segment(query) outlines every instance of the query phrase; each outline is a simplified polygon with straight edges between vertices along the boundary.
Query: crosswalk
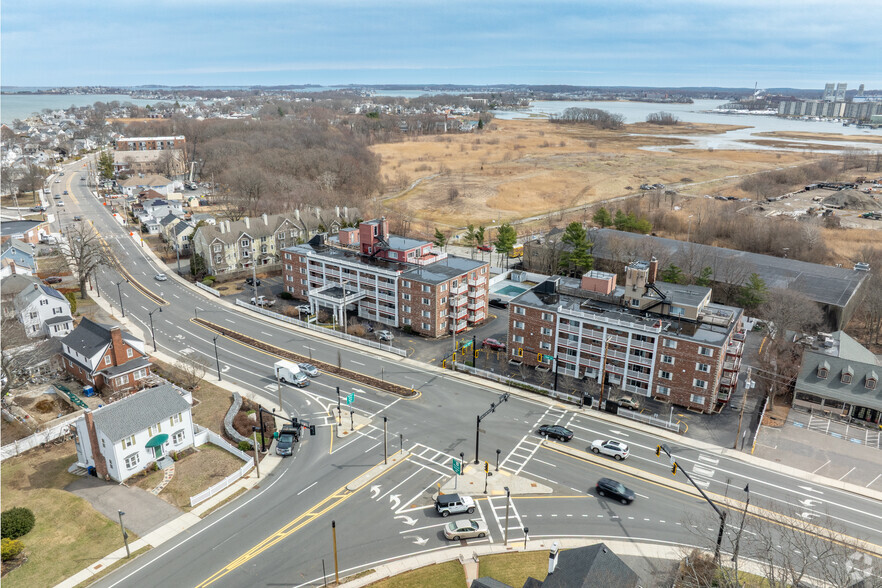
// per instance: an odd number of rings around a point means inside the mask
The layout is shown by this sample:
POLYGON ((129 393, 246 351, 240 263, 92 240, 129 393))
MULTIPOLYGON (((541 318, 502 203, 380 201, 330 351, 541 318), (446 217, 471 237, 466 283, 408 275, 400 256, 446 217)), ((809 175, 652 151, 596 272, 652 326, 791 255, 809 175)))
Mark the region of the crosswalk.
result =
MULTIPOLYGON (((499 467, 516 475, 520 474, 523 469, 532 458, 541 446, 542 438, 532 433, 524 436, 502 462, 499 467)), ((534 431, 542 424, 558 424, 569 414, 566 410, 555 407, 548 407, 542 415, 533 423, 532 430, 534 431)))
POLYGON ((695 484, 704 489, 708 488, 716 472, 715 468, 710 466, 717 466, 719 463, 719 459, 702 453, 698 453, 698 460, 706 465, 695 464, 690 471, 695 484))
POLYGON ((488 497, 487 501, 500 532, 501 536, 505 538, 506 522, 506 508, 508 505, 508 537, 512 538, 514 532, 521 532, 524 527, 522 519, 513 501, 507 500, 507 496, 498 496, 494 497, 488 497))

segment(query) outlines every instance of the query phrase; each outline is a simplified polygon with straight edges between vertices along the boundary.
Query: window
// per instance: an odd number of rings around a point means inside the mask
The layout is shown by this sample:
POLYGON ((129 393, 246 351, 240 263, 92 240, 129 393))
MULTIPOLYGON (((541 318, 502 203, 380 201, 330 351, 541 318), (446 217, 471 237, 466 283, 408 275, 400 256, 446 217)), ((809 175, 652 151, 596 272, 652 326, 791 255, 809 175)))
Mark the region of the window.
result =
POLYGON ((525 327, 525 323, 521 321, 514 321, 514 328, 517 329, 524 329, 525 327))
POLYGON ((851 366, 842 371, 841 382, 845 384, 849 384, 852 383, 853 377, 853 372, 851 366))
POLYGON ((411 311, 411 307, 407 305, 403 305, 402 308, 402 312, 405 313, 410 313, 411 311))
POLYGON ((703 389, 707 389, 708 385, 707 381, 697 379, 693 379, 693 386, 699 388, 703 389))
POLYGON ((554 320, 554 317, 552 313, 548 313, 544 312, 542 314, 542 320, 545 321, 550 321, 554 320))
POLYGON ((431 289, 428 285, 422 285, 421 287, 421 291, 424 293, 428 293, 432 290, 431 289))
POLYGON ((444 318, 446 315, 447 311, 443 309, 439 312, 439 318, 444 318))
POLYGON ((221 255, 216 255, 215 258, 215 263, 219 263, 218 264, 222 262, 223 258, 221 255))
POLYGON ((828 375, 828 368, 823 366, 819 366, 817 372, 818 377, 821 379, 826 379, 828 375))
POLYGON ((389 251, 389 258, 392 259, 397 259, 398 257, 398 253, 395 251, 389 251))
POLYGON ((412 323, 411 319, 406 317, 402 319, 402 323, 405 325, 411 325, 412 323))
POLYGON ((517 335, 513 336, 513 342, 517 344, 523 344, 524 341, 524 337, 522 336, 517 335))
POLYGON ((47 305, 48 305, 49 301, 46 299, 41 299, 39 303, 40 306, 47 305))
POLYGON ((704 347, 700 346, 699 349, 699 354, 704 356, 711 357, 713 356, 713 349, 711 348, 704 347))
POLYGON ((448 291, 447 290, 447 284, 441 284, 439 291, 444 292, 448 291))
POLYGON ((180 430, 175 432, 172 436, 172 440, 175 445, 179 445, 179 444, 183 443, 185 436, 185 430, 180 430))
POLYGON ((695 404, 704 405, 706 400, 704 396, 692 394, 690 396, 690 401, 695 404))
POLYGON ((457 288, 458 286, 458 280, 453 280, 451 285, 453 289, 457 288))
POLYGON ((170 425, 173 426, 182 422, 182 413, 178 413, 177 415, 173 415, 170 419, 170 425))
POLYGON ((401 283, 402 288, 410 288, 411 284, 410 281, 406 280, 402 280, 401 283))
POLYGON ((250 241, 247 239, 243 239, 241 242, 241 247, 246 248, 250 246, 250 241))
POLYGON ((444 321, 440 323, 439 328, 442 329, 446 329, 447 325, 447 323, 448 322, 444 321))
POLYGON ((428 298, 422 298, 422 304, 425 305, 430 305, 431 303, 430 299, 428 298))
POLYGON ((30 314, 30 318, 32 319, 36 319, 38 317, 38 313, 36 312, 31 312, 30 314))
POLYGON ((422 329, 425 331, 427 331, 431 329, 431 325, 427 323, 422 323, 422 329))
POLYGON ((136 371, 132 374, 133 379, 137 381, 138 380, 145 378, 147 375, 148 371, 145 367, 145 369, 141 369, 136 371))
POLYGON ((126 449, 133 446, 135 443, 135 439, 134 435, 133 435, 128 438, 123 439, 122 444, 122 449, 126 449))
POLYGON ((700 372, 706 373, 710 373, 710 365, 701 363, 696 363, 696 370, 700 372))
POLYGON ((672 375, 670 372, 660 371, 658 376, 662 379, 670 380, 672 379, 672 375))
POLYGON ((674 365, 675 362, 674 357, 666 355, 661 355, 661 362, 666 364, 673 365, 674 365))
POLYGON ((522 307, 518 306, 514 306, 514 313, 520 315, 525 315, 525 309, 522 307))
POLYGON ((428 311, 425 310, 421 312, 421 316, 424 318, 431 318, 431 313, 428 311))
POLYGON ((109 355, 108 354, 105 358, 105 365, 111 365, 111 356, 109 355))
POLYGON ((541 342, 540 344, 540 348, 544 350, 551 350, 551 343, 545 342, 541 342))
POLYGON ((148 436, 152 437, 156 434, 161 432, 161 423, 157 423, 156 425, 149 427, 148 428, 148 436))
POLYGON ((663 386, 659 385, 658 387, 657 385, 657 394, 665 396, 669 396, 670 394, 670 388, 663 386))
POLYGON ((541 334, 547 336, 551 336, 552 334, 552 330, 553 329, 544 327, 542 328, 541 329, 541 334))
POLYGON ((131 469, 135 468, 138 464, 140 460, 139 453, 135 453, 125 458, 125 465, 127 469, 131 469))
POLYGON ((663 342, 663 346, 667 348, 673 349, 677 349, 677 341, 669 339, 664 339, 663 342))
POLYGON ((127 358, 133 358, 134 355, 133 350, 132 348, 128 348, 127 351, 127 358))
POLYGON ((447 303, 447 297, 442 297, 440 300, 440 304, 444 305, 445 304, 447 303))
POLYGON ((411 295, 406 293, 403 293, 402 295, 402 299, 406 301, 410 301, 411 299, 411 295))

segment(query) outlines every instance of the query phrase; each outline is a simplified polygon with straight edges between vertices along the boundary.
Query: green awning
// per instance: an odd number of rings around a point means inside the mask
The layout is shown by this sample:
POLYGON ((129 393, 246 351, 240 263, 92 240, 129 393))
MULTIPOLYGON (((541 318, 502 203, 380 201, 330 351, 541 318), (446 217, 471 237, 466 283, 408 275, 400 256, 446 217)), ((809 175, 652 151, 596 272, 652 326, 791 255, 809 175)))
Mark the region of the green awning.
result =
POLYGON ((159 447, 168 440, 169 436, 166 434, 158 434, 148 441, 145 447, 148 448, 159 447))

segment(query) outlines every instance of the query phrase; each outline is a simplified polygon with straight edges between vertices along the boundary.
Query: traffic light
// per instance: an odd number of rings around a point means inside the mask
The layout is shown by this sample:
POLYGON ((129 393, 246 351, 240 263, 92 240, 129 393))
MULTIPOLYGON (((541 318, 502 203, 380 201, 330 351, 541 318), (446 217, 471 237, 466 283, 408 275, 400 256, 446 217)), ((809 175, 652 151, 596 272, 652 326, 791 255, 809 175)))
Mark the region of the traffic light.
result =
POLYGON ((672 466, 672 470, 671 470, 673 475, 676 475, 677 469, 677 464, 675 461, 674 464, 672 466))
POLYGON ((478 359, 479 357, 479 350, 477 349, 475 349, 474 354, 475 359, 478 359))
POLYGON ((485 461, 485 469, 484 467, 485 473, 487 473, 489 472, 489 462, 485 461))
POLYGON ((309 432, 311 436, 315 436, 316 434, 316 426, 314 425, 309 425, 309 432))
POLYGON ((661 450, 661 446, 657 444, 656 455, 658 458, 660 455, 661 450))

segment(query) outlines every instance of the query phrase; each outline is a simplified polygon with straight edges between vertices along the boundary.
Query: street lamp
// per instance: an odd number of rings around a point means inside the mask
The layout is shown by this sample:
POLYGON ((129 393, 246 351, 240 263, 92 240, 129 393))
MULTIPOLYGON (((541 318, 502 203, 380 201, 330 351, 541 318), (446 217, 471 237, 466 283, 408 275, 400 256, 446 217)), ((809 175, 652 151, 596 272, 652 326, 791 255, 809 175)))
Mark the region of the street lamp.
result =
POLYGON ((739 550, 740 538, 742 534, 745 521, 748 510, 750 497, 749 494, 749 484, 746 484, 744 491, 746 494, 746 500, 742 518, 736 538, 735 545, 733 553, 732 561, 736 563, 736 571, 737 569, 737 559, 739 550))
POLYGON ((218 380, 221 381, 221 372, 218 353, 217 340, 220 335, 216 335, 213 339, 216 358, 217 370, 218 380))
POLYGON ((383 417, 384 431, 384 464, 388 464, 387 457, 387 417, 385 416, 383 417))
POLYGON ((496 466, 495 471, 498 472, 499 470, 499 458, 502 450, 498 449, 496 451, 496 466))
POLYGON ((510 494, 510 489, 506 486, 504 489, 506 493, 506 512, 505 521, 504 542, 504 546, 507 546, 508 539, 509 521, 510 494))
POLYGON ((509 393, 504 393, 498 397, 497 402, 491 403, 490 408, 481 415, 477 415, 476 422, 476 447, 475 464, 479 464, 479 448, 480 428, 480 424, 483 419, 495 410, 498 406, 507 401, 509 397, 509 393))
POLYGON ((153 323, 152 316, 157 311, 162 312, 162 307, 160 306, 153 310, 148 312, 148 314, 150 321, 150 325, 152 340, 153 340, 154 352, 157 352, 157 348, 153 323))
POLYGON ((125 514, 122 510, 118 510, 120 525, 125 546, 127 554, 127 558, 131 557, 130 556, 130 551, 128 543, 128 535, 125 529, 122 518, 125 514))
POLYGON ((118 292, 120 305, 121 308, 122 318, 125 318, 125 312, 121 295, 121 284, 123 283, 127 283, 128 281, 129 280, 125 279, 118 282, 116 284, 118 288, 118 292))

